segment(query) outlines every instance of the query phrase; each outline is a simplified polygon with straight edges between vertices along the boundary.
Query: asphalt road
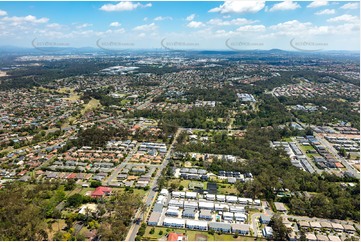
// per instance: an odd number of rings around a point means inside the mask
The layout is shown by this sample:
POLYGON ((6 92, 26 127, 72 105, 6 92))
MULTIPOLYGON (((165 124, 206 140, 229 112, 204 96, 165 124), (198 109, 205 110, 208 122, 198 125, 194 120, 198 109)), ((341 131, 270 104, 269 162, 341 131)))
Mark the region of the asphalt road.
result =
POLYGON ((128 155, 124 161, 114 169, 114 170, 109 177, 106 182, 103 182, 103 185, 108 185, 112 182, 111 181, 115 179, 123 167, 124 168, 128 163, 128 162, 136 151, 138 150, 140 144, 138 141, 138 143, 135 147, 128 155))
MULTIPOLYGON (((157 171, 155 178, 151 181, 150 188, 148 192, 148 193, 143 200, 146 204, 147 210, 151 208, 152 203, 156 194, 155 188, 157 187, 157 183, 163 169, 168 165, 168 161, 170 157, 171 152, 179 134, 180 134, 181 130, 182 129, 178 129, 174 137, 174 139, 167 152, 162 163, 157 171)), ((125 240, 128 241, 134 241, 139 229, 141 225, 141 223, 139 224, 133 223, 130 228, 127 235, 125 240)), ((136 213, 134 221, 135 220, 140 219, 142 220, 147 219, 143 216, 148 213, 144 213, 139 210, 136 213)))
POLYGON ((340 160, 344 166, 345 166, 348 171, 352 173, 355 177, 359 177, 360 175, 355 168, 350 165, 344 158, 339 156, 337 151, 335 149, 329 142, 325 140, 323 136, 320 134, 315 133, 315 137, 320 141, 320 143, 326 147, 330 153, 336 157, 336 159, 340 160))

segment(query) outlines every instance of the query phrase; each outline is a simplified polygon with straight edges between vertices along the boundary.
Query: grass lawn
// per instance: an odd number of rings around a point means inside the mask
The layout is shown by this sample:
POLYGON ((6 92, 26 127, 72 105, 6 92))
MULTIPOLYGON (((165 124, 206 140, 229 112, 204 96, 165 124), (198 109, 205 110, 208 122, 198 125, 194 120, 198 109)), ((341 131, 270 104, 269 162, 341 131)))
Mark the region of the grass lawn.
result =
POLYGON ((82 190, 80 192, 81 195, 87 195, 85 194, 89 191, 93 191, 96 189, 94 188, 82 188, 82 190))
POLYGON ((232 194, 232 193, 236 195, 238 195, 239 192, 238 191, 234 185, 232 184, 228 184, 218 183, 218 193, 223 194, 232 194))
POLYGON ((92 98, 84 107, 81 111, 81 113, 82 115, 88 111, 97 107, 100 105, 100 101, 92 98))
POLYGON ((144 238, 155 239, 159 239, 163 237, 167 232, 166 233, 166 228, 163 228, 155 227, 155 231, 154 234, 150 234, 150 231, 152 227, 148 226, 147 227, 145 233, 143 237, 144 238), (159 231, 163 230, 163 234, 161 235, 159 235, 159 231))
MULTIPOLYGON (((146 194, 148 192, 143 189, 138 189, 134 188, 134 194, 138 194, 142 197, 144 197, 146 194)), ((125 190, 125 188, 123 187, 118 187, 116 188, 112 188, 113 192, 124 192, 125 190)))
POLYGON ((191 181, 189 180, 174 179, 170 179, 168 183, 170 186, 173 183, 177 184, 178 187, 182 185, 184 185, 182 186, 186 189, 188 189, 188 186, 191 181))
POLYGON ((125 105, 130 102, 130 100, 124 99, 122 100, 121 101, 121 105, 125 105))
POLYGON ((179 233, 186 234, 188 238, 186 239, 189 241, 196 241, 196 235, 201 235, 208 238, 206 239, 209 241, 235 241, 233 240, 240 241, 251 241, 256 239, 252 237, 238 236, 238 238, 234 238, 233 235, 227 234, 223 234, 219 235, 215 233, 214 235, 209 234, 208 232, 200 231, 196 231, 184 229, 174 229, 170 228, 168 233, 167 230, 169 228, 162 227, 164 228, 156 227, 155 226, 155 230, 154 234, 149 234, 150 231, 152 227, 147 226, 145 233, 143 237, 145 239, 157 240, 162 238, 165 239, 165 235, 172 231, 179 233), (159 231, 163 230, 163 235, 159 235, 159 231))
POLYGON ((47 230, 49 239, 52 240, 55 233, 62 230, 66 225, 65 220, 63 219, 60 219, 56 220, 53 224, 52 222, 51 229, 52 227, 51 232, 48 228, 47 230))
POLYGON ((306 151, 310 151, 315 150, 311 145, 301 145, 301 148, 305 150, 306 151))
POLYGON ((287 138, 283 138, 282 141, 287 142, 292 142, 293 141, 292 138, 288 137, 287 138))

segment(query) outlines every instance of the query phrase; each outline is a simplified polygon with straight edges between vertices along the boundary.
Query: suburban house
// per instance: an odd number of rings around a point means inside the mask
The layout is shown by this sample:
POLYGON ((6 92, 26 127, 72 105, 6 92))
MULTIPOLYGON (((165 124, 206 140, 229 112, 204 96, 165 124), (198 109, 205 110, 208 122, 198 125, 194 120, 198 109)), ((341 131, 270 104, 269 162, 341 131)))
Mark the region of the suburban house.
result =
POLYGON ((111 188, 107 187, 100 186, 98 187, 91 193, 91 197, 96 198, 101 198, 103 197, 111 194, 111 188))
POLYGON ((212 230, 217 231, 218 233, 218 231, 226 233, 230 233, 231 231, 231 224, 227 223, 217 222, 210 222, 209 225, 209 229, 212 230))
POLYGON ((238 233, 242 235, 245 235, 249 234, 250 230, 250 225, 246 224, 231 224, 233 234, 234 233, 238 233))

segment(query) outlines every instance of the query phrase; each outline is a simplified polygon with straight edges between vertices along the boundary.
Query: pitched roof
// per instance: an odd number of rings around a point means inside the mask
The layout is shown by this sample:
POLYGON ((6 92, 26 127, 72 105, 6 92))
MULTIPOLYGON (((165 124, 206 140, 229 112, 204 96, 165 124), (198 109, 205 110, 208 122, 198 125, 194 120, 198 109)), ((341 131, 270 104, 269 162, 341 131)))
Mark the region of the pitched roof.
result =
POLYGON ((110 192, 111 192, 111 188, 107 187, 104 187, 100 186, 98 187, 92 192, 91 196, 101 196, 105 195, 105 193, 110 192))
POLYGON ((168 241, 178 241, 178 237, 181 236, 182 236, 182 234, 178 234, 174 232, 170 232, 172 233, 169 233, 167 240, 168 241))

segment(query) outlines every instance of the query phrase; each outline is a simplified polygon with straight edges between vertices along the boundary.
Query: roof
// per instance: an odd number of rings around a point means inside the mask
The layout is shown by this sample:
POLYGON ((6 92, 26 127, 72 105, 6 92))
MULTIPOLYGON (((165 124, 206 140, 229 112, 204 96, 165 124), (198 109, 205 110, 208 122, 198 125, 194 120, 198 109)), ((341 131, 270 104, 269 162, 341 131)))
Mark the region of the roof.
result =
POLYGON ((210 228, 214 228, 225 229, 229 229, 229 230, 231 229, 231 225, 227 223, 217 222, 210 222, 209 225, 210 228))
POLYGON ((309 222, 310 226, 310 227, 315 228, 321 228, 322 227, 320 223, 318 222, 309 222))
POLYGON ((329 235, 328 237, 330 241, 341 241, 341 239, 337 236, 329 235))
POLYGON ((347 224, 343 225, 344 229, 350 231, 356 231, 355 227, 351 225, 347 224))
POLYGON ((92 192, 91 196, 102 196, 106 194, 104 193, 108 193, 111 192, 111 188, 107 187, 104 187, 100 186, 98 187, 92 192))
POLYGON ((183 214, 190 214, 194 215, 195 213, 194 209, 187 208, 183 210, 183 214))
POLYGON ((148 223, 158 223, 161 213, 157 212, 152 212, 149 218, 148 223))
POLYGON ((232 230, 250 231, 248 230, 250 230, 250 225, 246 224, 231 224, 232 230))
POLYGON ((165 223, 169 223, 180 224, 184 225, 185 224, 185 220, 184 219, 180 219, 176 218, 165 217, 164 222, 165 223))
POLYGON ((306 233, 305 235, 308 241, 309 240, 317 240, 316 236, 312 233, 306 233))
POLYGON ((267 215, 261 214, 260 219, 263 220, 271 220, 271 217, 267 215))
POLYGON ((186 220, 186 224, 189 225, 194 225, 204 227, 208 227, 208 222, 199 220, 195 221, 197 220, 186 220))
POLYGON ((338 229, 342 229, 343 231, 343 226, 341 224, 333 223, 332 222, 332 227, 338 229))
POLYGON ((317 240, 322 241, 329 241, 328 237, 324 235, 320 234, 319 234, 315 237, 317 237, 317 240))
POLYGON ((302 227, 310 227, 309 222, 305 221, 299 221, 299 225, 302 227))
POLYGON ((153 208, 153 212, 157 212, 161 213, 163 209, 163 205, 159 203, 156 203, 153 208))
POLYGON ((283 203, 275 202, 274 204, 276 208, 277 211, 287 211, 287 210, 283 203))
POLYGON ((170 232, 168 236, 167 241, 179 241, 179 236, 183 236, 183 234, 178 234, 174 232, 170 232))
POLYGON ((332 227, 331 223, 327 222, 320 222, 321 226, 324 228, 332 228, 332 227))
POLYGON ((211 216, 212 215, 210 210, 201 210, 200 215, 205 216, 211 216))

